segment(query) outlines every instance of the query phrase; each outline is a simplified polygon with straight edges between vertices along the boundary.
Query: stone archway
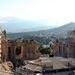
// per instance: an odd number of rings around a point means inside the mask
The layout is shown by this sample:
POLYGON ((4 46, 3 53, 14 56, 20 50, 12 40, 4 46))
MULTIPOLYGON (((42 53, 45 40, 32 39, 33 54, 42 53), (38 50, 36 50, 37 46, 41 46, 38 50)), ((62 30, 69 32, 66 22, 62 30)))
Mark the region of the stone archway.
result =
POLYGON ((21 54, 21 47, 17 47, 15 53, 17 56, 21 54))

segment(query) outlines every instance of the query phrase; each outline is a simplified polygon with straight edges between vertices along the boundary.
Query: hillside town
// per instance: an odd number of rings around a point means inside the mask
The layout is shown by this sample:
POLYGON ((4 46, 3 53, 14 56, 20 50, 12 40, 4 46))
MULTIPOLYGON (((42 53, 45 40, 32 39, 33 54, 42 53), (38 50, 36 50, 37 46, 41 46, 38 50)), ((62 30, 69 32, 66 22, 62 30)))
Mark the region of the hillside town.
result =
POLYGON ((64 75, 75 75, 75 50, 74 52, 75 46, 75 30, 72 31, 68 33, 68 37, 65 39, 56 39, 52 40, 47 44, 40 45, 36 40, 32 39, 28 39, 26 40, 22 38, 13 39, 9 38, 7 38, 6 30, 5 30, 1 28, 0 29, 0 75, 61 75, 59 74, 64 75))

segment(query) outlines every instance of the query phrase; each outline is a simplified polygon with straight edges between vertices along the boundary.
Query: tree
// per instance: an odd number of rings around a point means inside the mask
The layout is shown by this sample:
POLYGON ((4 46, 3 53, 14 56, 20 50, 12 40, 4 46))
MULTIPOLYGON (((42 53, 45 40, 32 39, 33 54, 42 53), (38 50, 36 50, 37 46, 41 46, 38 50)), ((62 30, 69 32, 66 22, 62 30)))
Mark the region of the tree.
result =
POLYGON ((40 47, 39 49, 42 55, 43 54, 49 54, 47 55, 52 56, 53 55, 53 51, 52 48, 48 47, 50 48, 44 48, 40 47))

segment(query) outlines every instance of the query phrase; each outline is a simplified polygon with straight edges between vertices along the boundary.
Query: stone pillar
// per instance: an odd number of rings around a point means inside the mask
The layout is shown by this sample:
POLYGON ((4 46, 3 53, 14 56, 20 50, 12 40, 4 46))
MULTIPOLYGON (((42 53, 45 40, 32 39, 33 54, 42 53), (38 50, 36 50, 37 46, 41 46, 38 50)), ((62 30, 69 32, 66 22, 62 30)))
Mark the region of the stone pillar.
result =
POLYGON ((7 45, 6 40, 5 34, 4 34, 2 29, 0 29, 0 62, 3 62, 7 57, 7 50, 6 43, 7 45))

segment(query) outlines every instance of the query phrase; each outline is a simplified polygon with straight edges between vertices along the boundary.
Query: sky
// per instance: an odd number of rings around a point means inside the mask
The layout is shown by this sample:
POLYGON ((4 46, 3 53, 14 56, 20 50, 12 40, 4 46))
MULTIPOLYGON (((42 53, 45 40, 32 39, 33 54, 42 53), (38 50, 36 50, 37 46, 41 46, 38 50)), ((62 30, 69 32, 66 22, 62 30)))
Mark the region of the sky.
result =
MULTIPOLYGON (((18 18, 22 20, 35 22, 38 21, 36 22, 40 22, 44 23, 45 21, 45 25, 53 27, 57 27, 65 24, 71 22, 75 22, 75 0, 0 0, 0 18, 3 17, 14 17, 18 18)), ((43 24, 42 25, 43 27, 43 24)))

